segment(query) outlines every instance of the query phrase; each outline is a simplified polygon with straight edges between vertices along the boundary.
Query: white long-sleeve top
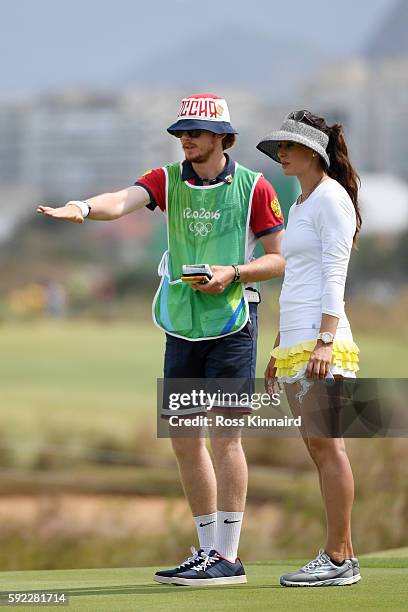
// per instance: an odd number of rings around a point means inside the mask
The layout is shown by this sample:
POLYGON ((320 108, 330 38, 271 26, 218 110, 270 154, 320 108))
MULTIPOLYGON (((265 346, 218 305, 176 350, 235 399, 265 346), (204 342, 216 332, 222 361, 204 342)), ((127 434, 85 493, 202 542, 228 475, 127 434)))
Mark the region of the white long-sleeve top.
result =
POLYGON ((336 180, 328 179, 320 184, 305 201, 300 204, 294 203, 290 208, 287 226, 282 245, 282 252, 286 260, 286 269, 280 299, 280 331, 310 328, 320 330, 322 312, 339 318, 338 328, 348 327, 349 323, 344 310, 344 291, 353 238, 356 227, 356 218, 354 206, 345 189, 336 180))

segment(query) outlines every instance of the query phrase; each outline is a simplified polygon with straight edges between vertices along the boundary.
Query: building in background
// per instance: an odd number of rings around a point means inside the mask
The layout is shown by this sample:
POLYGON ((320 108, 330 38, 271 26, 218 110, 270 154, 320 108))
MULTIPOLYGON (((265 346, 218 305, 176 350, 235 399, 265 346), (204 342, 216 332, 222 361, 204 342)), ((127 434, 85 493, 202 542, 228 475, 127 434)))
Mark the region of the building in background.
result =
MULTIPOLYGON (((81 90, 68 90, 28 97, 14 101, 0 101, 0 191, 3 204, 0 231, 0 240, 5 239, 22 216, 31 214, 34 206, 39 200, 58 206, 68 199, 81 199, 106 191, 112 191, 131 184, 143 172, 182 157, 179 141, 166 133, 167 126, 174 121, 180 99, 190 93, 179 89, 145 89, 136 88, 109 92, 81 90)), ((408 38, 405 33, 408 16, 408 2, 401 0, 359 56, 328 65, 311 80, 299 84, 299 97, 293 99, 293 108, 282 108, 275 100, 267 101, 254 90, 227 88, 220 92, 228 99, 233 125, 238 129, 239 137, 232 155, 246 165, 263 171, 277 187, 285 209, 294 200, 294 183, 283 178, 278 165, 266 161, 255 148, 256 142, 269 131, 279 126, 287 112, 296 108, 310 108, 326 116, 329 121, 339 121, 344 124, 352 158, 359 172, 389 174, 408 181, 408 38)))
MULTIPOLYGON (((30 216, 38 201, 57 206, 70 199, 83 199, 99 193, 113 191, 130 185, 145 171, 182 158, 181 142, 167 133, 166 128, 175 120, 180 101, 187 92, 176 90, 152 90, 132 89, 113 94, 83 90, 70 90, 30 97, 13 102, 0 102, 0 186, 2 218, 0 224, 0 241, 7 239, 19 219, 30 216)), ((264 161, 254 147, 257 141, 276 121, 280 121, 284 111, 266 108, 255 94, 241 90, 230 90, 225 93, 232 111, 233 124, 239 127, 238 145, 233 153, 243 164, 257 166, 264 161)), ((112 228, 105 228, 104 232, 118 233, 112 228)))
POLYGON ((328 65, 312 80, 303 86, 303 96, 309 106, 325 116, 332 122, 338 121, 344 124, 354 164, 361 171, 386 173, 408 180, 408 165, 406 161, 408 157, 408 38, 406 34, 408 23, 408 2, 401 0, 373 37, 360 56, 328 65))
POLYGON ((361 174, 361 188, 359 196, 361 209, 363 218, 363 227, 364 235, 382 235, 388 237, 397 237, 403 232, 408 232, 408 184, 404 181, 392 175, 380 174, 361 174))
MULTIPOLYGON (((82 90, 71 90, 26 99, 14 104, 8 102, 0 105, 0 181, 3 186, 27 185, 34 188, 48 198, 77 199, 129 185, 145 170, 179 159, 181 155, 180 143, 166 132, 167 126, 174 121, 180 100, 186 93, 178 91, 159 91, 129 90, 114 94, 99 93, 82 90)), ((265 129, 262 118, 266 119, 262 103, 255 95, 245 91, 230 92, 230 105, 233 110, 234 123, 240 126, 240 147, 242 151, 251 151, 245 157, 253 158, 255 154, 254 146, 248 147, 248 140, 250 136, 255 140, 265 129)))

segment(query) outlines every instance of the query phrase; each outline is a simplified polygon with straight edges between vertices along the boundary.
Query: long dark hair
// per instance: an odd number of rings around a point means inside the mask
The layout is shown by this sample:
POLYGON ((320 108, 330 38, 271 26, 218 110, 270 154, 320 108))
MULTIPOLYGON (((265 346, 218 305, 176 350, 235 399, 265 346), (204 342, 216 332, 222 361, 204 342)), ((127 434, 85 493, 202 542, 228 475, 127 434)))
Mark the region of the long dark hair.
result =
POLYGON ((329 137, 329 141, 326 150, 330 159, 330 165, 328 169, 322 157, 319 157, 322 167, 330 177, 336 180, 342 185, 349 195, 355 208, 356 220, 356 231, 353 238, 353 244, 355 246, 362 223, 362 218, 358 200, 358 191, 361 183, 360 179, 349 158, 348 149, 345 141, 343 128, 341 124, 336 123, 331 126, 327 125, 326 120, 305 110, 304 115, 301 121, 325 132, 329 137))

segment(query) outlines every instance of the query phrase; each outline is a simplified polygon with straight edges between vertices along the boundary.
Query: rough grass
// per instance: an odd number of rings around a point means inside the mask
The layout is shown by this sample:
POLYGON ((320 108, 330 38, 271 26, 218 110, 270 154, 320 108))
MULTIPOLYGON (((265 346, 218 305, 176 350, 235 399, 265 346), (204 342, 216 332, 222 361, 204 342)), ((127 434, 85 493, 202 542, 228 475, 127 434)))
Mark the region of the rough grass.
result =
MULTIPOLYGON (((156 405, 156 379, 162 375, 163 336, 150 321, 123 323, 70 322, 61 323, 43 322, 14 325, 3 325, 1 329, 2 353, 8 357, 3 360, 0 372, 0 445, 2 429, 11 438, 13 434, 34 440, 58 435, 69 430, 71 440, 85 438, 88 442, 104 436, 121 441, 129 440, 142 423, 154 424, 156 405)), ((361 350, 361 377, 404 377, 408 375, 405 338, 397 334, 384 336, 374 332, 355 334, 361 350)), ((258 353, 258 377, 262 376, 273 341, 272 324, 262 327, 258 353)))
MULTIPOLYGON (((86 454, 90 448, 140 454, 164 461, 168 470, 157 478, 152 471, 130 468, 126 478, 147 487, 150 481, 162 483, 161 494, 168 496, 169 488, 180 493, 176 469, 168 441, 155 439, 155 379, 161 374, 163 342, 162 334, 148 320, 134 323, 48 322, 1 326, 3 360, 0 372, 0 468, 29 470, 34 468, 62 489, 61 472, 65 471, 64 479, 74 479, 77 473, 86 474, 92 458, 86 454)), ((250 503, 260 504, 259 491, 269 492, 264 521, 242 535, 242 550, 247 560, 312 553, 311 546, 320 547, 324 537, 324 518, 315 471, 300 440, 247 439, 245 445, 250 467, 250 503)), ((356 497, 353 525, 356 550, 365 552, 404 545, 407 541, 408 496, 406 470, 408 459, 407 440, 348 440, 348 445, 356 481, 356 497)), ((109 559, 116 565, 153 563, 156 558, 171 561, 177 545, 177 555, 183 555, 188 544, 194 543, 192 525, 185 520, 185 527, 175 540, 171 531, 158 542, 151 531, 144 539, 131 541, 130 531, 125 537, 140 555, 128 554, 121 542, 109 536, 79 548, 77 539, 71 542, 65 567, 107 564, 109 559)), ((24 567, 34 567, 36 559, 49 564, 65 560, 61 554, 64 544, 54 532, 54 540, 45 542, 39 533, 46 519, 40 513, 36 521, 24 531, 19 527, 12 533, 8 522, 1 524, 2 549, 9 560, 13 549, 13 567, 19 567, 19 559, 24 561, 24 567)), ((381 353, 381 376, 407 376, 406 339, 388 328, 388 336, 364 330, 355 336, 361 348, 361 375, 377 376, 381 353)), ((101 464, 95 484, 103 481, 104 491, 113 490, 123 482, 123 468, 101 464)), ((265 365, 273 334, 273 323, 266 321, 260 338, 258 370, 260 376, 265 365)), ((14 492, 19 490, 18 474, 9 471, 14 478, 14 492)), ((51 522, 59 515, 53 509, 47 516, 51 522)), ((141 493, 158 495, 161 491, 145 489, 141 493)), ((31 488, 39 487, 31 472, 31 488)), ((7 494, 13 493, 8 478, 7 494)), ((84 538, 92 537, 85 531, 84 538)))

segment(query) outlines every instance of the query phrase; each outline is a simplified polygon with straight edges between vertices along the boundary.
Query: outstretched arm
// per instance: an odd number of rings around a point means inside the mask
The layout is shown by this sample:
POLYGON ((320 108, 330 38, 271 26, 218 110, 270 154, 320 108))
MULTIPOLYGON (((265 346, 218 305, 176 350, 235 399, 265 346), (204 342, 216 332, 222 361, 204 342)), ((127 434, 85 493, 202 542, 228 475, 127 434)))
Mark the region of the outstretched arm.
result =
MULTIPOLYGON (((121 217, 145 206, 149 203, 150 197, 148 193, 143 187, 137 186, 132 186, 116 192, 102 194, 85 200, 91 208, 91 212, 87 218, 93 220, 113 220, 121 217)), ((70 200, 64 207, 55 208, 41 205, 37 208, 37 212, 53 218, 59 219, 76 223, 83 223, 84 219, 80 208, 70 200)))

